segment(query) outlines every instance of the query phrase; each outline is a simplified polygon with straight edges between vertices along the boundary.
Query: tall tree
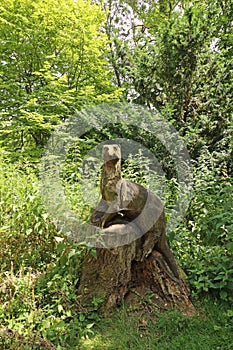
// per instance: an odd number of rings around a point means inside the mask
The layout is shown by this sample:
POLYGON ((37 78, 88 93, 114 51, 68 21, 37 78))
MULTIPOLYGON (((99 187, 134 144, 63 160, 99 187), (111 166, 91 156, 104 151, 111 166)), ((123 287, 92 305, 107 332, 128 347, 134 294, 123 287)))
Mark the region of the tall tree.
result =
POLYGON ((1 128, 3 132, 1 139, 1 143, 5 150, 9 150, 9 144, 13 151, 36 147, 37 150, 44 146, 54 125, 65 119, 70 113, 84 104, 115 100, 119 98, 120 90, 115 88, 111 83, 112 75, 109 71, 107 62, 103 55, 107 48, 107 37, 100 29, 104 22, 106 16, 99 6, 88 1, 82 0, 75 1, 71 0, 65 1, 52 0, 48 2, 41 0, 3 0, 1 4, 0 31, 1 78, 0 83, 1 97, 1 128))
MULTIPOLYGON (((125 96, 128 100, 155 108, 171 121, 187 139, 192 157, 198 158, 203 148, 207 146, 211 152, 218 150, 218 154, 232 148, 230 141, 230 134, 232 130, 232 35, 231 31, 232 5, 230 1, 198 1, 192 2, 187 0, 179 1, 133 1, 129 0, 121 1, 108 0, 109 14, 106 32, 111 40, 111 54, 108 60, 112 63, 118 85, 125 87, 125 96)), ((225 160, 230 168, 229 151, 225 160)))

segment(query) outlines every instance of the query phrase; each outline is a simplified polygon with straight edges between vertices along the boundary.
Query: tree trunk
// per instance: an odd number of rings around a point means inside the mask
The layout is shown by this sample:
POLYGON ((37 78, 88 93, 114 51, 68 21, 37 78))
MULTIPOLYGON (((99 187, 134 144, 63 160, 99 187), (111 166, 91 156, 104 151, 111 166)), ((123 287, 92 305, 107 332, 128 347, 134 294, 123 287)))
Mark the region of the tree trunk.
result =
POLYGON ((112 307, 119 304, 124 300, 131 303, 139 303, 141 297, 145 296, 149 297, 150 301, 162 308, 177 308, 188 314, 193 314, 195 310, 190 299, 190 295, 182 271, 178 266, 172 253, 167 243, 165 232, 165 216, 162 203, 159 198, 143 187, 121 178, 121 161, 120 147, 116 145, 104 145, 103 150, 104 165, 101 180, 101 187, 102 199, 99 205, 92 214, 91 219, 92 224, 103 228, 105 248, 96 248, 96 258, 90 252, 86 257, 83 263, 82 273, 78 290, 80 301, 85 304, 91 303, 94 298, 102 299, 103 311, 107 311, 112 307))

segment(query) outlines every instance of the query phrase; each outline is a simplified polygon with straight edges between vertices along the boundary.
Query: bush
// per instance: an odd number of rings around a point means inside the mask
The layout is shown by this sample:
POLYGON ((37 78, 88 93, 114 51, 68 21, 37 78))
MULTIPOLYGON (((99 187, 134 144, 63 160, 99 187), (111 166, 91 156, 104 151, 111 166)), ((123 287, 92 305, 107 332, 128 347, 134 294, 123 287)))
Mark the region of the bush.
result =
POLYGON ((0 243, 1 247, 0 258, 0 263, 2 268, 10 269, 12 265, 16 269, 23 264, 37 269, 50 262, 54 252, 55 244, 53 237, 57 230, 44 210, 39 191, 39 185, 37 177, 28 169, 20 170, 18 166, 1 162, 0 165, 0 193, 1 197, 0 214, 0 243))
POLYGON ((0 185, 1 190, 0 241, 1 246, 0 257, 0 347, 7 349, 53 349, 56 345, 60 349, 65 349, 78 343, 79 338, 92 333, 92 328, 98 316, 96 312, 97 308, 97 301, 93 301, 93 306, 86 310, 78 303, 76 292, 81 262, 87 250, 69 241, 60 234, 48 215, 45 211, 39 189, 39 181, 31 168, 0 162, 0 185))
POLYGON ((179 259, 188 276, 192 288, 195 293, 209 292, 213 293, 222 299, 228 299, 233 300, 233 284, 232 280, 233 272, 233 215, 232 198, 233 192, 232 179, 217 168, 214 160, 207 154, 199 159, 199 165, 196 169, 195 174, 194 194, 185 223, 180 227, 176 229, 176 239, 172 243, 179 259))

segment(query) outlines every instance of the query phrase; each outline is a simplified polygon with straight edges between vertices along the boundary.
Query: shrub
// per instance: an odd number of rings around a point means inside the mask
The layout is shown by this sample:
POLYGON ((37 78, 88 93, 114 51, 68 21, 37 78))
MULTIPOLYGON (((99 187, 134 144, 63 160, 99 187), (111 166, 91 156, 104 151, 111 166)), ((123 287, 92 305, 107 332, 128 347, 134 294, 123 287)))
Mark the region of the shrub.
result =
POLYGON ((16 165, 0 162, 0 196, 1 200, 0 211, 0 243, 1 247, 0 258, 0 263, 2 268, 10 269, 12 264, 16 270, 21 264, 35 268, 42 267, 51 261, 55 247, 55 243, 53 237, 57 231, 51 220, 45 212, 39 192, 39 185, 38 180, 35 174, 27 169, 23 170, 16 165))
POLYGON ((216 166, 215 160, 208 154, 206 154, 201 157, 195 171, 195 178, 193 198, 190 207, 186 220, 183 225, 176 229, 176 239, 172 243, 173 247, 176 252, 181 264, 187 273, 192 288, 195 293, 209 292, 213 293, 222 299, 229 299, 233 300, 233 284, 232 280, 233 272, 233 216, 232 197, 233 193, 232 180, 229 176, 216 166))

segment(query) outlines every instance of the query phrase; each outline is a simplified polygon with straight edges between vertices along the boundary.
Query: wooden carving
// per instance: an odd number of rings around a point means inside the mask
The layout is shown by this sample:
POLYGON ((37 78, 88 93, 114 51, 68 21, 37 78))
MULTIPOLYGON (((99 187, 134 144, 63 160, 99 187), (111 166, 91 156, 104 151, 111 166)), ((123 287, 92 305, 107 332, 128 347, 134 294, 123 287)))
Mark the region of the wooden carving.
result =
POLYGON ((176 307, 192 314, 194 309, 189 297, 189 292, 182 273, 166 240, 166 224, 163 203, 154 193, 140 185, 122 178, 121 171, 121 153, 120 146, 116 144, 103 145, 103 168, 100 187, 102 198, 98 206, 93 212, 91 218, 91 223, 103 229, 108 244, 107 248, 97 248, 97 259, 89 254, 85 260, 79 287, 80 298, 85 302, 94 297, 103 298, 104 311, 124 300, 133 301, 136 295, 143 295, 149 291, 158 305, 171 308, 176 307))

